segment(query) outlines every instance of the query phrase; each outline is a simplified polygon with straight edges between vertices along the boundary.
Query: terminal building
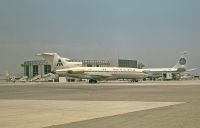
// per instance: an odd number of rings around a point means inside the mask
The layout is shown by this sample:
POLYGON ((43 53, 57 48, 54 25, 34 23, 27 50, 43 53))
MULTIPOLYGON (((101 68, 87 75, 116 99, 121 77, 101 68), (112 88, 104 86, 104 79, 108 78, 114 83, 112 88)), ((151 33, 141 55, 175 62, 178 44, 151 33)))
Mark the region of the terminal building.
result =
POLYGON ((110 67, 110 63, 109 60, 68 60, 71 62, 82 62, 83 63, 83 67, 110 67))
POLYGON ((29 78, 33 77, 37 75, 41 75, 42 76, 51 72, 52 70, 52 66, 47 62, 44 60, 33 60, 31 61, 25 61, 24 64, 20 65, 24 68, 24 76, 28 76, 29 78))
MULTIPOLYGON (((124 59, 112 60, 72 60, 74 59, 68 61, 75 62, 82 62, 84 67, 122 67, 137 68, 137 60, 128 60, 124 59)), ((51 73, 52 69, 53 69, 52 65, 50 65, 47 61, 43 60, 32 60, 30 61, 26 61, 21 65, 24 69, 24 76, 28 76, 26 77, 31 78, 38 75, 44 76, 46 74, 51 73)))
POLYGON ((138 64, 137 66, 137 60, 130 60, 122 59, 118 59, 118 67, 126 67, 133 68, 137 68, 138 64))

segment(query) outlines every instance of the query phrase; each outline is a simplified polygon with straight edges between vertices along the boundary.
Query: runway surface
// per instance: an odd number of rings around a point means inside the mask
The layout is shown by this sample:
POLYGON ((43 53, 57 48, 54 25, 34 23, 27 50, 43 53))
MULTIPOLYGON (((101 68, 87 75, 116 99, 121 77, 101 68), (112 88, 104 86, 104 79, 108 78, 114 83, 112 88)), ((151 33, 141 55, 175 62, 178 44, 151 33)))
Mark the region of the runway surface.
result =
POLYGON ((32 128, 44 127, 57 128, 75 128, 79 127, 84 128, 130 128, 134 127, 145 128, 175 128, 179 127, 183 128, 194 127, 196 128, 200 126, 200 81, 166 81, 164 82, 142 82, 138 83, 116 82, 105 82, 96 84, 78 83, 4 83, 0 83, 0 127, 9 128, 15 127, 16 128, 23 128, 27 127, 32 128))

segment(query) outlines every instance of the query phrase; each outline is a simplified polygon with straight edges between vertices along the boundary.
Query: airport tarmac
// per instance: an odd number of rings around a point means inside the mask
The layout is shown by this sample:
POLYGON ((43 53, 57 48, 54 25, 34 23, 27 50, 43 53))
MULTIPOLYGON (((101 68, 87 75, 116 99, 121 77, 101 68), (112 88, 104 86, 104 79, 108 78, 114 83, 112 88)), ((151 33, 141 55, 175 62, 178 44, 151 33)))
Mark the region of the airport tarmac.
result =
POLYGON ((200 81, 197 80, 193 81, 161 81, 151 82, 151 81, 135 83, 121 82, 102 82, 97 84, 77 83, 0 83, 0 127, 9 128, 24 128, 26 127, 33 128, 45 127, 54 128, 131 128, 135 127, 142 128, 186 128, 196 128, 200 127, 200 81))

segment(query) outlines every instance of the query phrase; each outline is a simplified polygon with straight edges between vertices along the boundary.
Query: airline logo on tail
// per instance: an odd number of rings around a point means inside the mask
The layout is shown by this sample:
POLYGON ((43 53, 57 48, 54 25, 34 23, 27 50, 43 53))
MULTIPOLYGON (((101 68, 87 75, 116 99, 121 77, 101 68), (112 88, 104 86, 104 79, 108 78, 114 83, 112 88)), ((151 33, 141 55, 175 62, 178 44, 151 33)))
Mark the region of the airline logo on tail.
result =
POLYGON ((186 66, 185 68, 186 60, 184 57, 181 57, 178 63, 178 66, 176 67, 178 72, 182 72, 186 71, 186 66))
POLYGON ((181 65, 185 65, 186 63, 186 59, 185 58, 181 58, 179 61, 180 66, 181 65))
POLYGON ((58 67, 63 66, 63 64, 61 60, 62 59, 58 59, 58 61, 56 65, 58 67))

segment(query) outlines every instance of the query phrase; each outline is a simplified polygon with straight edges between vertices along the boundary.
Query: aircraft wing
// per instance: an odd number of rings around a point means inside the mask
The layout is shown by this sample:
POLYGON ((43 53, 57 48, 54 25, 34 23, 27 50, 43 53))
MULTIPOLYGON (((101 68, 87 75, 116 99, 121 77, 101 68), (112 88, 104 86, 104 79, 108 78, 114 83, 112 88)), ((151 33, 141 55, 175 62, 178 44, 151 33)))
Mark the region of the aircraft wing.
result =
POLYGON ((199 69, 200 69, 200 67, 196 67, 198 68, 192 68, 185 71, 187 72, 193 71, 199 69))

